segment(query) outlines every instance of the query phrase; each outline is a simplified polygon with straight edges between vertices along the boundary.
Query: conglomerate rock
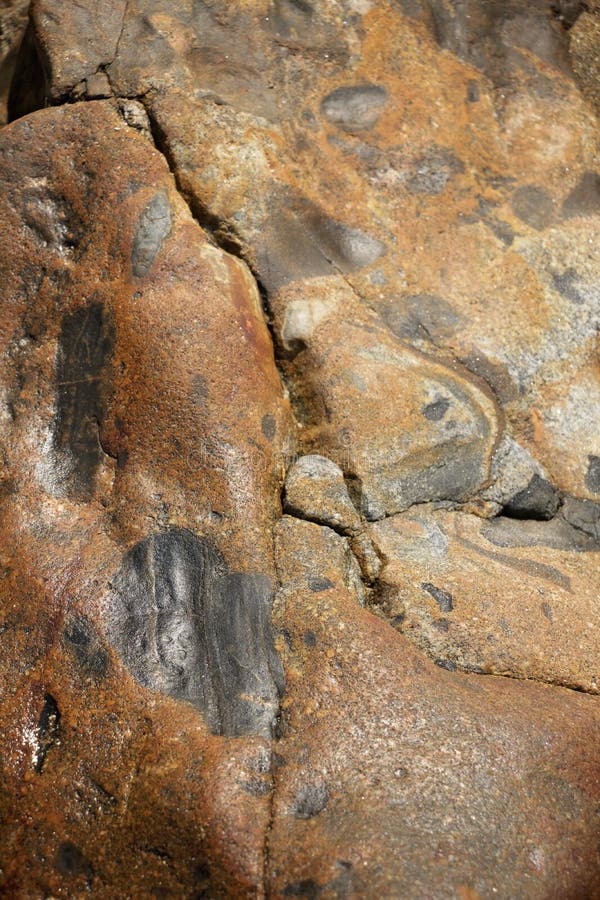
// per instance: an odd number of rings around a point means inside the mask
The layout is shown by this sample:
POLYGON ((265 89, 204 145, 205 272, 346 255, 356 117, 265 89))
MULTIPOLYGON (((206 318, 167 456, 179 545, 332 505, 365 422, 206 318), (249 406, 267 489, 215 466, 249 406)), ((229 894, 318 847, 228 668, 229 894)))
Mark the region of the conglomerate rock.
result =
MULTIPOLYGON (((0 890, 8 897, 382 897, 531 898, 600 897, 599 814, 600 365, 598 360, 600 191, 593 4, 472 0, 176 0, 32 0, 8 101, 9 124, 0 130, 0 505, 0 890)), ((7 3, 13 42, 24 27, 23 6, 7 3)))
MULTIPOLYGON (((324 323, 342 277, 363 306, 374 308, 402 343, 412 391, 420 392, 407 343, 430 354, 449 355, 489 383, 502 404, 515 437, 537 456, 561 489, 594 499, 600 489, 590 472, 600 452, 594 421, 600 411, 597 359, 598 295, 595 253, 600 207, 596 121, 568 73, 567 37, 544 0, 528 3, 361 2, 339 2, 315 5, 284 0, 259 2, 80 4, 75 8, 48 0, 35 0, 32 10, 51 100, 111 94, 143 98, 157 137, 197 215, 224 245, 244 255, 272 298, 275 337, 311 353, 312 345, 289 319, 324 323), (290 310, 298 295, 310 289, 318 291, 318 310, 290 310), (309 284, 315 277, 331 279, 331 286, 309 284)), ((364 422, 352 439, 356 456, 372 450, 373 434, 364 422)), ((337 454, 344 453, 344 416, 332 416, 337 454)), ((313 400, 327 404, 330 395, 323 374, 313 400)), ((352 456, 348 470, 362 480, 365 465, 352 456)), ((392 453, 390 477, 404 477, 403 467, 392 453)), ((458 476, 453 495, 461 500, 465 474, 458 476)), ((482 478, 474 464, 469 489, 482 478)), ((17 89, 13 108, 24 110, 17 89)), ((389 500, 376 497, 378 509, 389 500)))

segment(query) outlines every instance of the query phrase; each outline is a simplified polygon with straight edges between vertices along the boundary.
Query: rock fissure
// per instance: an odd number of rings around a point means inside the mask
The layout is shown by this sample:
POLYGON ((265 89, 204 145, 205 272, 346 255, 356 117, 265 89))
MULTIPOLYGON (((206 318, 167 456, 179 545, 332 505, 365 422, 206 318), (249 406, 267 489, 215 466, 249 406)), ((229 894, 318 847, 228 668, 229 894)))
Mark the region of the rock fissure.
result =
POLYGON ((110 61, 104 65, 105 70, 110 83, 110 73, 107 71, 118 57, 121 44, 126 27, 130 4, 130 0, 124 0, 124 5, 121 25, 114 52, 110 61))
POLYGON ((531 677, 526 677, 515 675, 509 672, 489 672, 478 670, 464 668, 457 664, 456 669, 475 676, 481 676, 495 678, 503 678, 520 681, 544 684, 554 688, 589 695, 594 697, 598 695, 598 689, 586 689, 582 687, 578 687, 560 680, 554 680, 531 677))
MULTIPOLYGON (((222 225, 217 218, 204 208, 200 207, 193 196, 183 189, 178 176, 177 169, 168 151, 168 146, 150 109, 144 102, 145 97, 135 97, 145 106, 150 126, 150 131, 154 145, 166 160, 180 195, 186 203, 192 216, 202 229, 206 231, 220 249, 235 256, 247 264, 237 244, 232 241, 223 238, 222 225)), ((270 842, 275 816, 274 808, 277 789, 277 768, 273 763, 273 752, 272 748, 269 754, 269 769, 268 776, 271 780, 271 788, 267 796, 268 816, 264 830, 262 891, 265 898, 270 897, 269 882, 270 852, 270 842)), ((269 312, 268 293, 254 272, 250 268, 263 304, 265 322, 270 332, 276 366, 278 363, 277 344, 273 337, 269 312)), ((274 726, 270 735, 272 747, 276 747, 279 739, 279 727, 278 722, 281 715, 281 695, 277 709, 274 714, 274 726)), ((283 376, 280 370, 280 375, 283 383, 283 376)), ((279 579, 279 588, 283 586, 279 579)))
POLYGON ((256 285, 262 303, 265 322, 270 334, 275 362, 283 385, 286 386, 286 379, 280 363, 279 343, 275 338, 268 292, 258 275, 242 250, 242 245, 229 224, 222 221, 206 207, 200 204, 196 196, 184 188, 178 173, 178 167, 169 150, 168 143, 151 109, 142 96, 137 98, 145 107, 150 125, 150 130, 154 146, 164 157, 174 178, 179 193, 186 203, 193 217, 221 250, 237 258, 247 266, 256 285))

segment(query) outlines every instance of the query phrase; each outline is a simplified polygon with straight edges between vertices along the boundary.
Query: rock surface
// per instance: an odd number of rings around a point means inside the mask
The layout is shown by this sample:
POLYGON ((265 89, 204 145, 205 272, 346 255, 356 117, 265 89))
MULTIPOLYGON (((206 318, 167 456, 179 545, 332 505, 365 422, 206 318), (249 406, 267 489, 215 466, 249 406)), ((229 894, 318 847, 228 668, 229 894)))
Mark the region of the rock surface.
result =
POLYGON ((571 524, 562 514, 549 521, 514 521, 501 516, 487 521, 464 513, 418 507, 404 514, 387 519, 371 528, 375 542, 386 563, 380 576, 382 608, 393 624, 419 646, 440 666, 547 681, 598 694, 598 648, 600 644, 600 610, 598 606, 598 576, 600 572, 600 543, 596 537, 571 524))
POLYGON ((569 47, 575 73, 585 94, 595 106, 596 110, 600 110, 600 4, 593 0, 576 20, 570 34, 570 40, 569 47))
POLYGON ((308 455, 302 457, 289 468, 285 481, 284 506, 286 511, 301 518, 327 525, 346 534, 355 534, 362 529, 361 520, 351 500, 342 471, 335 463, 325 457, 317 455, 308 455))
POLYGON ((0 97, 12 122, 0 129, 0 685, 0 892, 11 897, 458 897, 600 897, 599 620, 600 551, 599 168, 596 4, 438 0, 227 0, 32 1, 31 7, 8 0, 0 8, 0 97))
POLYGON ((8 117, 8 96, 12 79, 17 62, 18 54, 26 29, 29 0, 1 0, 0 5, 0 125, 6 124, 8 117))
POLYGON ((2 684, 10 686, 3 698, 2 878, 8 896, 71 895, 87 888, 107 897, 130 891, 134 895, 207 889, 237 897, 263 881, 263 846, 269 808, 269 745, 284 684, 268 618, 275 583, 271 527, 280 514, 279 493, 290 420, 256 286, 243 263, 211 245, 177 192, 167 166, 146 135, 127 125, 116 102, 100 101, 45 110, 11 124, 0 133, 3 238, 2 369, 2 684), (212 800, 230 804, 231 817, 223 817, 212 800), (231 750, 223 751, 223 734, 238 738, 231 750), (222 360, 233 357, 237 368, 225 374, 222 360), (60 156, 48 156, 48 145, 60 146, 60 156))
POLYGON ((544 686, 491 679, 448 672, 431 664, 403 637, 358 605, 336 568, 326 528, 286 518, 276 528, 277 559, 285 580, 275 610, 275 622, 287 630, 282 649, 287 675, 287 694, 283 704, 284 733, 277 746, 274 815, 269 842, 270 871, 269 892, 273 896, 541 897, 570 894, 575 884, 583 895, 595 896, 599 890, 592 792, 598 791, 597 768, 580 767, 573 757, 598 731, 596 698, 544 686), (330 586, 315 592, 310 581, 318 573, 326 573, 330 586))

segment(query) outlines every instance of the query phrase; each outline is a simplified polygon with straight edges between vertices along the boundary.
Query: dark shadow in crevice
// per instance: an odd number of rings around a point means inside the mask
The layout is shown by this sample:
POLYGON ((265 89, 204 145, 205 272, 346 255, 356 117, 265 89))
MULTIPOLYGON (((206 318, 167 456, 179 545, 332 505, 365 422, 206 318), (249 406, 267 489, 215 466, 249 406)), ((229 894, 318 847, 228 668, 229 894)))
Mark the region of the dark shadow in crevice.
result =
POLYGON ((9 123, 30 113, 43 108, 47 105, 47 96, 48 74, 50 70, 50 63, 37 38, 33 22, 30 16, 20 47, 17 52, 7 103, 7 119, 9 123))

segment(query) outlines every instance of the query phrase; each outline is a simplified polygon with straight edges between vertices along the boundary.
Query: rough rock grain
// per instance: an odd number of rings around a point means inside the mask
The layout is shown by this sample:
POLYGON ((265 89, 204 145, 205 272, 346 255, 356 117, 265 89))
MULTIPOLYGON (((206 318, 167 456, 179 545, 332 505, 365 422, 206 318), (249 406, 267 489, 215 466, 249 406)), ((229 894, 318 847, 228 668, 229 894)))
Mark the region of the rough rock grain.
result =
POLYGON ((556 898, 600 896, 599 820, 598 587, 600 580, 600 369, 598 365, 600 186, 595 71, 597 4, 468 0, 223 0, 33 1, 24 37, 25 6, 6 0, 8 45, 0 35, 0 99, 14 70, 0 142, 0 890, 9 897, 360 897, 556 898))
POLYGON ((559 515, 551 521, 517 521, 501 517, 487 521, 462 513, 420 507, 377 524, 372 530, 373 539, 386 562, 380 577, 382 607, 391 622, 441 666, 552 682, 595 693, 599 691, 598 656, 600 622, 597 595, 600 566, 600 542, 559 515))
POLYGON ((111 101, 44 109, 5 128, 0 134, 3 212, 2 305, 2 640, 3 728, 2 858, 3 888, 11 896, 70 895, 88 889, 106 897, 124 892, 146 897, 154 890, 188 894, 203 887, 233 896, 252 894, 262 879, 264 833, 268 823, 269 747, 259 735, 271 734, 283 685, 271 638, 269 612, 274 575, 270 526, 279 515, 279 493, 289 418, 255 284, 242 263, 209 244, 178 194, 164 160, 144 135, 129 127, 111 101), (200 700, 194 653, 206 643, 212 648, 202 687, 210 698, 200 700), (195 550, 216 562, 205 574, 212 598, 199 591, 195 550), (220 358, 235 357, 238 367, 224 378, 220 358), (209 732, 245 735, 232 747, 209 732), (140 547, 153 548, 152 564, 145 569, 140 547), (196 700, 201 711, 163 695, 196 700), (214 799, 228 803, 231 815, 222 816, 214 799), (48 156, 47 146, 56 144, 62 152, 48 156))
POLYGON ((291 466, 286 475, 284 501, 284 507, 286 511, 308 520, 316 521, 348 534, 356 533, 361 530, 361 520, 351 500, 344 479, 342 470, 334 463, 325 457, 317 455, 310 455, 302 457, 291 466))
POLYGON ((275 531, 279 566, 287 576, 275 609, 275 622, 287 631, 282 646, 288 689, 283 705, 283 736, 278 743, 273 826, 269 838, 269 890, 274 896, 539 897, 581 894, 594 897, 599 890, 594 798, 598 789, 598 770, 583 762, 588 741, 597 740, 598 708, 595 698, 555 688, 449 672, 428 662, 403 635, 358 605, 332 561, 326 528, 285 517, 275 531), (318 593, 311 588, 311 577, 325 571, 330 585, 318 593))
POLYGON ((574 71, 582 87, 584 93, 594 105, 597 111, 600 109, 600 6, 597 2, 591 2, 586 10, 579 16, 570 33, 569 47, 574 71))

